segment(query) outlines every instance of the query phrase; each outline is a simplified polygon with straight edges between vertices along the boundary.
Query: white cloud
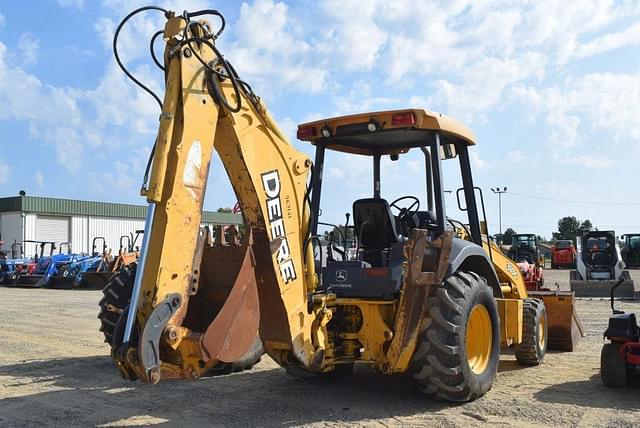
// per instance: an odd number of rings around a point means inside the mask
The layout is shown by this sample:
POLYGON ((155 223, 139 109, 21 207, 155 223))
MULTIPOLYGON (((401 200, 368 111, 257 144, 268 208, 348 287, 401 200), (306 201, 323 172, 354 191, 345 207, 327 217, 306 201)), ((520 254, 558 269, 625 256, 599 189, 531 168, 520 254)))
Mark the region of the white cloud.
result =
POLYGON ((336 96, 334 102, 336 109, 331 115, 354 113, 373 110, 377 108, 390 109, 401 102, 401 99, 377 95, 371 88, 371 84, 360 79, 352 84, 347 94, 340 94, 336 96))
POLYGON ((485 171, 490 169, 491 165, 492 164, 488 161, 480 158, 480 157, 477 151, 470 151, 469 156, 472 168, 476 171, 485 171))
POLYGON ((388 38, 387 30, 382 29, 376 21, 381 15, 378 2, 352 2, 341 0, 329 0, 322 3, 321 9, 324 14, 323 21, 328 23, 322 49, 329 51, 336 57, 334 61, 338 62, 348 70, 370 70, 375 64, 381 49, 388 38))
POLYGON ((97 173, 92 171, 89 175, 92 187, 105 194, 114 194, 135 198, 138 194, 139 187, 137 181, 131 175, 132 169, 130 164, 120 161, 115 161, 111 166, 111 171, 97 173), (108 183, 108 187, 104 185, 108 183))
POLYGON ((4 26, 6 22, 6 20, 5 16, 1 13, 0 14, 0 28, 4 26))
POLYGON ((300 92, 317 93, 326 87, 327 71, 315 63, 314 51, 301 35, 300 31, 290 19, 288 6, 281 2, 276 3, 271 0, 257 0, 251 5, 243 3, 240 9, 240 15, 234 26, 234 34, 238 37, 228 48, 228 58, 243 77, 249 78, 260 92, 275 96, 279 90, 296 90, 300 92))
MULTIPOLYGON (((32 140, 49 144, 55 150, 57 161, 71 173, 79 172, 86 163, 88 154, 93 157, 95 152, 114 150, 146 135, 148 146, 153 142, 151 134, 156 130, 151 128, 157 121, 158 110, 152 99, 140 91, 135 91, 114 68, 111 64, 95 90, 82 90, 66 87, 57 87, 43 84, 38 78, 7 62, 7 47, 0 42, 0 103, 4 108, 0 110, 0 120, 27 121, 32 140)), ((135 70, 145 76, 145 67, 135 70)))
POLYGON ((1 159, 0 160, 0 184, 5 184, 8 180, 12 170, 11 166, 5 162, 1 159))
POLYGON ((40 42, 32 33, 22 33, 18 41, 18 49, 19 59, 22 65, 32 65, 37 63, 37 58, 38 52, 40 48, 40 42))
POLYGON ((612 154, 625 150, 623 145, 630 145, 640 148, 640 129, 635 125, 640 114, 640 72, 633 74, 593 73, 577 78, 566 79, 562 84, 541 90, 530 87, 518 87, 513 90, 512 96, 523 101, 524 106, 531 111, 531 121, 542 115, 547 129, 547 141, 553 160, 558 163, 573 164, 592 169, 604 169, 614 165, 612 154), (604 156, 598 152, 605 152, 609 154, 604 156))
POLYGON ((572 147, 584 143, 580 131, 605 131, 610 135, 619 139, 630 140, 640 144, 640 129, 635 125, 640 114, 640 72, 633 74, 593 73, 577 78, 568 79, 561 85, 539 90, 532 87, 518 87, 514 89, 513 96, 522 100, 528 106, 532 107, 532 117, 543 113, 547 124, 551 129, 550 142, 567 147, 572 147))
POLYGON ((37 170, 35 173, 33 178, 36 183, 38 187, 42 188, 44 184, 44 176, 42 172, 43 171, 37 170))
POLYGON ((637 23, 620 32, 606 34, 577 47, 575 54, 576 58, 583 58, 627 46, 640 44, 640 23, 637 23))

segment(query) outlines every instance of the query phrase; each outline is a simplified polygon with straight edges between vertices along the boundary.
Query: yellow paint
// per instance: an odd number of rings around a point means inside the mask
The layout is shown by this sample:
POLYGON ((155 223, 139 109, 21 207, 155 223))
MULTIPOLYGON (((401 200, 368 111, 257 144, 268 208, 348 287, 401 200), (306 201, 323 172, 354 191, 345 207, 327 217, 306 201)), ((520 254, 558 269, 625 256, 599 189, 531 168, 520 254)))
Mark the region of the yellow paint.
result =
POLYGON ((518 344, 522 342, 523 316, 524 305, 522 299, 496 299, 500 321, 500 338, 502 346, 509 346, 514 344, 518 344))
POLYGON ((479 304, 474 306, 469 315, 466 326, 465 348, 468 366, 476 374, 482 374, 486 369, 490 360, 492 347, 492 336, 493 326, 488 311, 484 305, 479 304))

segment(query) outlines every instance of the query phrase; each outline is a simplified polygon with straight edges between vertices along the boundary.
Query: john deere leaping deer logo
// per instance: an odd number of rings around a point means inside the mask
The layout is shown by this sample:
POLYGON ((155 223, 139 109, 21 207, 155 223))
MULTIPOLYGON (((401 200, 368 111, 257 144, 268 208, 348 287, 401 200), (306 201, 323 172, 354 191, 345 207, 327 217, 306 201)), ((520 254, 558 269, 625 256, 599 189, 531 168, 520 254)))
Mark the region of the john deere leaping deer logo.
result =
POLYGON ((347 271, 345 270, 337 270, 335 276, 336 281, 341 282, 345 282, 347 279, 347 271))

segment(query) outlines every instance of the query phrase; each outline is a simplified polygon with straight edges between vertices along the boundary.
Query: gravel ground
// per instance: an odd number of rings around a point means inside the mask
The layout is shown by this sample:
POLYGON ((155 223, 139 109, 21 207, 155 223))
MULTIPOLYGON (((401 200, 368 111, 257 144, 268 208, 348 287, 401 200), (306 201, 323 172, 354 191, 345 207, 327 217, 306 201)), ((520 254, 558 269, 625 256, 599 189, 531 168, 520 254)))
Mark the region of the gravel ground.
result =
MULTIPOLYGON (((599 354, 609 312, 607 300, 582 300, 578 302, 578 312, 587 334, 576 353, 549 353, 542 367, 522 368, 508 352, 502 356, 498 376, 492 390, 476 402, 457 405, 430 400, 413 391, 411 382, 404 377, 382 377, 365 368, 359 368, 350 380, 340 383, 303 383, 291 379, 267 357, 252 371, 221 377, 179 382, 166 381, 154 386, 121 380, 110 360, 108 346, 104 344, 98 331, 97 308, 100 292, 91 291, 37 290, 0 288, 0 426, 128 426, 161 424, 165 426, 291 426, 304 425, 325 426, 348 425, 387 426, 475 426, 489 424, 509 426, 640 426, 640 379, 624 390, 604 389, 599 378, 599 354)), ((547 284, 559 283, 563 288, 567 286, 568 271, 547 271, 547 284)), ((623 309, 640 313, 640 302, 622 302, 623 309)), ((635 271, 636 290, 640 290, 640 271, 635 271)))

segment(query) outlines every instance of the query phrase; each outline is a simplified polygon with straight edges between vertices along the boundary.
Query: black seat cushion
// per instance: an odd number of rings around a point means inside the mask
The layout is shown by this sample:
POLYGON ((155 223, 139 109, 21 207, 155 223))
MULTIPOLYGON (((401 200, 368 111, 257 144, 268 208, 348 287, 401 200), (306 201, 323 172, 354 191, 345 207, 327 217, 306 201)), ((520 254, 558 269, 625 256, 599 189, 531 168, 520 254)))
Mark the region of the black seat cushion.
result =
POLYGON ((398 238, 395 225, 395 219, 390 210, 388 202, 384 199, 369 198, 357 200, 353 203, 354 223, 355 232, 362 248, 367 249, 381 249, 388 248, 398 242, 398 238))

